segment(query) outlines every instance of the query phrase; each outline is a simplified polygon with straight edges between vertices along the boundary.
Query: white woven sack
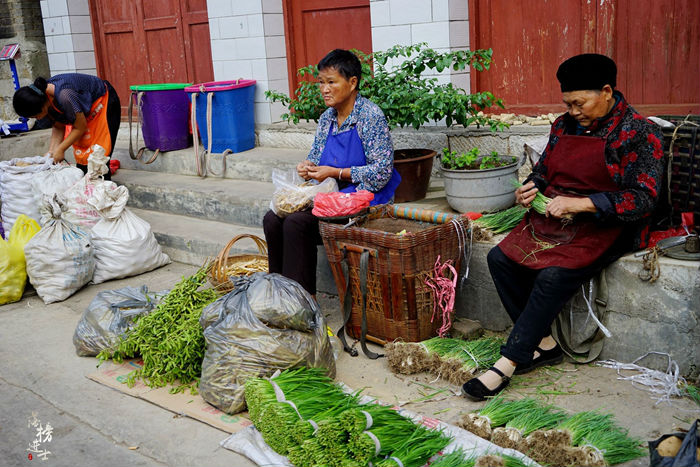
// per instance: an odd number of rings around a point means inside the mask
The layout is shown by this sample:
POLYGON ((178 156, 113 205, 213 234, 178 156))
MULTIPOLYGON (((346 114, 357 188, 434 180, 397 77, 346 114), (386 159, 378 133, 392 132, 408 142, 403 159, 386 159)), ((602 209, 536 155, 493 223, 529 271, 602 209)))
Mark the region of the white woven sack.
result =
POLYGON ((86 202, 93 194, 96 187, 103 185, 109 190, 113 190, 117 188, 116 184, 110 181, 106 181, 102 178, 107 172, 107 161, 109 160, 105 154, 104 148, 98 145, 93 145, 93 152, 88 158, 88 167, 87 174, 64 192, 63 197, 65 201, 67 209, 63 216, 63 219, 90 230, 101 218, 100 213, 86 202))
POLYGON ((115 190, 111 190, 103 184, 95 188, 93 195, 88 201, 91 206, 100 212, 103 218, 94 226, 91 233, 95 254, 96 266, 92 281, 96 284, 112 279, 127 277, 144 273, 170 263, 170 258, 162 252, 161 248, 152 232, 150 224, 137 216, 125 207, 129 195, 126 187, 120 186, 115 190))
POLYGON ((53 159, 49 157, 38 156, 23 158, 15 158, 8 161, 0 162, 0 203, 2 207, 1 217, 5 232, 10 232, 15 220, 21 213, 39 222, 40 218, 39 207, 37 203, 38 198, 35 194, 32 187, 32 179, 39 173, 50 169, 53 164, 53 159))
POLYGON ((65 207, 58 194, 46 199, 46 203, 50 205, 52 218, 27 244, 24 249, 26 260, 28 277, 38 294, 46 304, 64 300, 81 288, 91 280, 95 267, 95 262, 89 233, 80 227, 60 218, 65 207))
POLYGON ((47 210, 42 211, 42 207, 47 206, 43 201, 43 197, 55 194, 62 194, 68 189, 80 180, 83 176, 83 171, 76 167, 71 166, 66 163, 62 163, 51 166, 48 170, 40 172, 33 177, 31 181, 37 204, 41 215, 40 223, 43 225, 51 219, 51 213, 47 210))

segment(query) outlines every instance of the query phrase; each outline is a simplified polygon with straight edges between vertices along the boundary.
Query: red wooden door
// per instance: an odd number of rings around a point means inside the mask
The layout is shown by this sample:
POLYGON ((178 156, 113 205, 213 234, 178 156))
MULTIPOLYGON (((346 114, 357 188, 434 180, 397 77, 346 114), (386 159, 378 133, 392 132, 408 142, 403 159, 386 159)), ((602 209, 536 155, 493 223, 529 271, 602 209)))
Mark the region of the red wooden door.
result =
POLYGON ((700 3, 695 0, 677 0, 673 2, 659 2, 631 0, 602 0, 593 2, 577 0, 528 0, 517 2, 506 0, 469 0, 470 42, 473 48, 494 48, 494 60, 489 71, 471 73, 471 84, 473 90, 488 90, 504 100, 507 112, 530 114, 564 111, 555 74, 559 64, 568 57, 581 53, 596 52, 611 56, 618 65, 618 87, 634 107, 646 114, 700 112, 700 26, 689 18, 700 18, 700 3))
POLYGON ((371 26, 369 0, 337 0, 330 2, 323 0, 289 0, 284 3, 285 28, 290 91, 293 95, 299 80, 297 69, 311 64, 315 64, 330 51, 337 48, 361 50, 366 53, 372 53, 371 26))
POLYGON ((206 5, 206 0, 126 0, 117 2, 108 0, 90 0, 92 21, 95 38, 98 75, 111 82, 120 96, 124 115, 128 104, 129 85, 138 84, 176 82, 199 82, 213 80, 213 72, 206 5))

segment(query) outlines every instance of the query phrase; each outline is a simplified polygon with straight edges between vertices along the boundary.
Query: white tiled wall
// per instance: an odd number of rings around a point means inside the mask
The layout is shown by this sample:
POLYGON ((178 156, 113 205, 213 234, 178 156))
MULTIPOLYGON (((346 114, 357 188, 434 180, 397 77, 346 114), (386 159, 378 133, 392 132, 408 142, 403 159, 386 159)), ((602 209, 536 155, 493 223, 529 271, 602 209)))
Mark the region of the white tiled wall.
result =
POLYGON ((282 0, 207 0, 214 73, 214 79, 218 81, 244 78, 256 80, 255 104, 255 123, 270 123, 279 120, 279 115, 285 110, 277 106, 273 105, 265 98, 264 93, 268 88, 288 92, 287 65, 282 0))
POLYGON ((90 21, 88 0, 41 0, 41 6, 47 50, 51 75, 69 72, 77 72, 91 74, 96 74, 95 54, 90 21))
MULTIPOLYGON (((382 50, 398 44, 405 45, 427 42, 430 47, 439 51, 448 51, 468 48, 469 29, 467 0, 370 0, 373 51, 382 50)), ((456 86, 463 87, 469 93, 469 72, 456 72, 447 70, 439 77, 441 82, 449 80, 456 86)))

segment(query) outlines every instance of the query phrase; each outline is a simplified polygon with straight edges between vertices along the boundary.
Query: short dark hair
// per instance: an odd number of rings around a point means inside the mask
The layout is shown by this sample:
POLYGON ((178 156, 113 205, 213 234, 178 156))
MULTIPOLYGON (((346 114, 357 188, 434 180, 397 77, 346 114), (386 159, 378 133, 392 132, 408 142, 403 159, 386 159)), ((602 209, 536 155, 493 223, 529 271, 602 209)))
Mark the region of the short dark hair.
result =
POLYGON ((46 92, 48 83, 44 78, 38 77, 32 85, 22 87, 16 91, 13 97, 13 106, 16 113, 20 116, 29 118, 35 116, 41 112, 48 98, 46 92))
POLYGON ((353 76, 357 77, 357 83, 358 89, 361 79, 362 69, 361 62, 355 54, 347 50, 341 49, 335 49, 329 53, 319 61, 317 67, 319 71, 329 68, 334 68, 345 78, 349 80, 353 76))

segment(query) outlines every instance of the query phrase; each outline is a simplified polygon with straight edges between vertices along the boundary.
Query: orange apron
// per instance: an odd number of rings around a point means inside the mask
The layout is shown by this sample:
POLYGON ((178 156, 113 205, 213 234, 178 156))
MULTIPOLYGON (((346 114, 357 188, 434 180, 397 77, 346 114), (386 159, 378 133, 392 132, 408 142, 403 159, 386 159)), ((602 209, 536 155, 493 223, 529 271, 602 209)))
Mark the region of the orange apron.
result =
MULTIPOLYGON (((86 115, 87 125, 85 133, 73 145, 75 159, 77 164, 86 165, 89 155, 93 152, 92 145, 99 145, 105 149, 105 155, 111 154, 112 146, 112 142, 107 120, 107 105, 109 92, 106 88, 104 95, 99 98, 94 102, 88 115, 86 115)), ((74 126, 66 124, 65 129, 64 140, 69 134, 74 126)), ((57 112, 62 113, 54 104, 52 98, 50 100, 51 105, 57 112)))

